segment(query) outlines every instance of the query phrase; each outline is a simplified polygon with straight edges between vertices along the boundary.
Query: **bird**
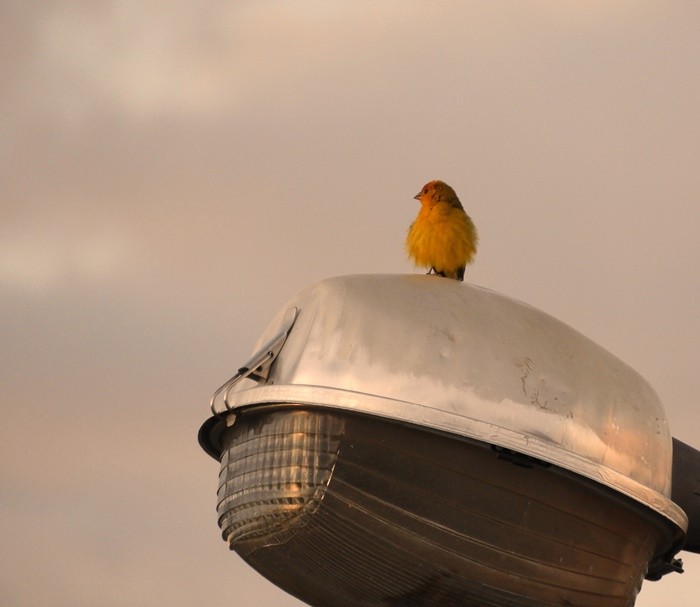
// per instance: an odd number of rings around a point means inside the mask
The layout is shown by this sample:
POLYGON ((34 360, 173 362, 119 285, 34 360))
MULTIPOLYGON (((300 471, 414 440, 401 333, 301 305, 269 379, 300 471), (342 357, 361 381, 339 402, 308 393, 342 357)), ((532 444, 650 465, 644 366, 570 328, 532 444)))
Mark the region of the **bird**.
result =
POLYGON ((441 180, 434 180, 425 184, 419 193, 414 198, 420 201, 421 207, 416 218, 409 228, 405 243, 407 254, 417 267, 429 268, 427 273, 457 280, 463 282, 466 265, 472 262, 476 253, 478 241, 478 233, 472 220, 465 211, 454 189, 441 180))

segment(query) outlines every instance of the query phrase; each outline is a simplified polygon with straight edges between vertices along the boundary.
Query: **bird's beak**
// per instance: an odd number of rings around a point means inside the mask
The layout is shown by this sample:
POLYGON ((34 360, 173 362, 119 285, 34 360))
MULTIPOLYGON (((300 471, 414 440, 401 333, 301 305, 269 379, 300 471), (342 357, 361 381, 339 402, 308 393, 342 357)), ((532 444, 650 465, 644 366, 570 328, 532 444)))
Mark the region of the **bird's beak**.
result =
POLYGON ((413 198, 420 201, 421 197, 421 192, 420 192, 413 197, 413 198))

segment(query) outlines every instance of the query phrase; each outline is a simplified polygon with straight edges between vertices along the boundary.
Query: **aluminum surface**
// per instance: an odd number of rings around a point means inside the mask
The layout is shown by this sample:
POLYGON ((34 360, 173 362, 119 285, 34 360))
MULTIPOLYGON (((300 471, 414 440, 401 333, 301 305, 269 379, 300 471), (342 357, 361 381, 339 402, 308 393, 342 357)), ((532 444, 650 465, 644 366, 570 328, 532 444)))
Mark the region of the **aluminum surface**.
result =
POLYGON ((253 360, 262 346, 278 336, 293 306, 299 313, 265 380, 260 385, 246 378, 229 390, 227 408, 233 409, 266 403, 315 404, 372 414, 445 431, 509 448, 554 464, 597 481, 647 505, 685 531, 688 522, 682 510, 671 501, 672 440, 663 407, 650 385, 626 364, 564 323, 523 303, 483 288, 431 276, 409 275, 368 275, 331 278, 306 288, 283 307, 260 337, 253 360))

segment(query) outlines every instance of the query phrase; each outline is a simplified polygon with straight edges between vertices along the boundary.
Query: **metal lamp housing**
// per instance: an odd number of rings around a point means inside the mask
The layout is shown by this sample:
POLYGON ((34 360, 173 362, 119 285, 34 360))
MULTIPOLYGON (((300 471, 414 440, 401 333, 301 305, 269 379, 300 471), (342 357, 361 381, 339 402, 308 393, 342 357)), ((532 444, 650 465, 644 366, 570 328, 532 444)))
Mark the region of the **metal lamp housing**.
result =
POLYGON ((200 444, 221 462, 218 511, 224 539, 250 564, 275 583, 313 606, 383 605, 632 606, 645 575, 653 579, 674 568, 673 555, 681 548, 689 524, 685 513, 671 498, 673 444, 663 407, 649 384, 627 365, 564 323, 523 303, 485 289, 432 276, 363 275, 332 278, 306 288, 288 302, 261 335, 252 358, 213 396, 211 417, 200 430, 200 444))

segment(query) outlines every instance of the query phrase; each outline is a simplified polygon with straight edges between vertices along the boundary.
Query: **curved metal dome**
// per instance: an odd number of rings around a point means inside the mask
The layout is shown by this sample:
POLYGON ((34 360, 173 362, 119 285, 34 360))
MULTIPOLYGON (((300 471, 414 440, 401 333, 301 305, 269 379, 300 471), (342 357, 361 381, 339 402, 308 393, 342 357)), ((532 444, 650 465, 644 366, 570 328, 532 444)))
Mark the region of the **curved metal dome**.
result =
POLYGON ((264 385, 236 384, 228 395, 228 409, 264 403, 297 403, 318 404, 386 417, 481 440, 549 462, 602 483, 649 506, 685 530, 687 523, 684 512, 671 501, 672 439, 663 407, 650 385, 633 369, 580 333, 555 318, 528 305, 492 291, 467 284, 420 275, 359 275, 330 278, 304 289, 286 304, 259 338, 256 351, 280 332, 293 307, 299 311, 284 345, 284 354, 274 362, 264 385))

